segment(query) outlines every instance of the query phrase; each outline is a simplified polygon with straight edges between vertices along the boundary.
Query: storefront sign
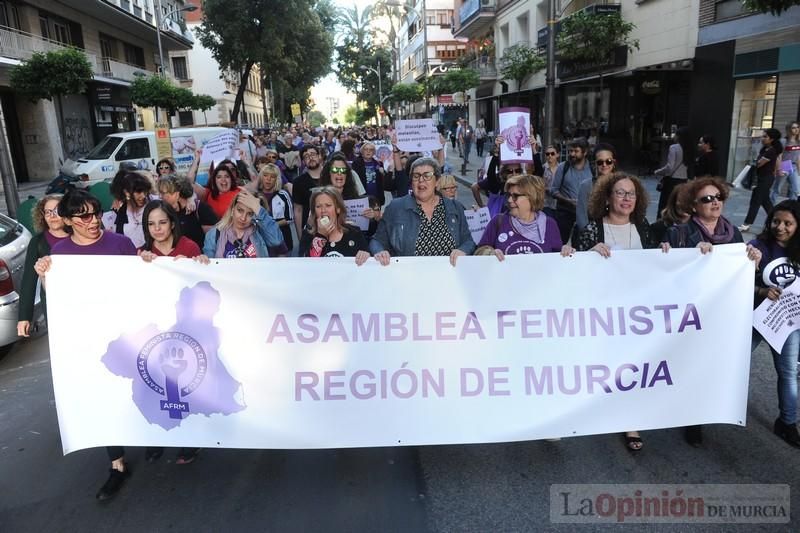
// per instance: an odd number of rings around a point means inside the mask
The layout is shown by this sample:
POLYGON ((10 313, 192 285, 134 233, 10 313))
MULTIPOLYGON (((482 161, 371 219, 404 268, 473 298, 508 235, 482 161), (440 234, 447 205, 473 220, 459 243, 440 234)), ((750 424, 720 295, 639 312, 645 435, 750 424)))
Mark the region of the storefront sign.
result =
POLYGON ((642 81, 641 86, 642 92, 647 95, 655 95, 660 93, 662 89, 660 80, 650 80, 648 81, 642 81))
POLYGON ((166 158, 173 158, 173 152, 171 141, 169 125, 165 123, 157 123, 155 126, 155 135, 157 154, 157 159, 160 160, 166 158))
POLYGON ((608 70, 619 67, 624 67, 627 63, 627 48, 623 46, 615 49, 605 61, 584 61, 580 62, 566 61, 559 61, 557 65, 558 77, 563 79, 593 73, 604 70, 608 70))

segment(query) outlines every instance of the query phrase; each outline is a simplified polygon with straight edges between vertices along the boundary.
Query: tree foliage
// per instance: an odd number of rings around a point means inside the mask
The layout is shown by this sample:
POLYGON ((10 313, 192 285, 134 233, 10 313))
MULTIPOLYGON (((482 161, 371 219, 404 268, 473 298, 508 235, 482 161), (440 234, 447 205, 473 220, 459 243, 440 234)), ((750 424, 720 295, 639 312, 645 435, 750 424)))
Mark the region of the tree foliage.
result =
POLYGON ((521 43, 505 49, 500 62, 500 71, 504 79, 516 81, 520 91, 523 83, 527 77, 540 71, 546 67, 546 59, 540 55, 536 49, 532 48, 526 44, 521 43))
POLYGON ((317 127, 327 122, 327 119, 323 113, 317 110, 310 110, 307 115, 307 120, 312 127, 317 127))
POLYGON ((450 68, 443 77, 442 82, 445 88, 449 89, 449 92, 465 92, 480 85, 480 75, 478 71, 472 68, 450 68))
POLYGON ((216 100, 208 95, 195 95, 191 90, 174 86, 169 80, 161 76, 137 77, 131 84, 130 90, 131 100, 135 105, 143 107, 155 107, 165 109, 172 113, 178 110, 184 110, 195 109, 205 111, 216 105, 216 100))
POLYGON ((598 15, 584 11, 580 11, 564 19, 561 24, 561 29, 557 37, 556 46, 561 59, 577 62, 599 62, 607 59, 616 48, 624 47, 631 51, 639 48, 639 39, 631 39, 630 35, 636 26, 632 23, 624 20, 619 13, 614 13, 598 15))
POLYGON ((203 0, 204 21, 197 31, 198 39, 211 53, 222 69, 234 72, 238 76, 239 87, 234 104, 233 116, 238 116, 253 65, 260 65, 263 76, 282 80, 288 87, 310 88, 329 71, 333 42, 329 29, 333 23, 331 2, 327 0, 286 0, 278 3, 273 0, 203 0))
POLYGON ((12 68, 10 74, 10 81, 11 87, 34 103, 42 99, 53 100, 54 97, 72 94, 85 94, 88 82, 93 79, 93 68, 86 55, 78 49, 67 48, 61 50, 51 51, 44 53, 34 53, 30 59, 12 68))
POLYGON ((769 13, 776 16, 791 8, 791 7, 800 5, 800 0, 743 0, 743 5, 750 10, 762 13, 769 13))
POLYGON ((392 100, 399 102, 415 102, 423 98, 424 92, 424 85, 415 82, 413 83, 399 83, 393 86, 391 93, 392 100))

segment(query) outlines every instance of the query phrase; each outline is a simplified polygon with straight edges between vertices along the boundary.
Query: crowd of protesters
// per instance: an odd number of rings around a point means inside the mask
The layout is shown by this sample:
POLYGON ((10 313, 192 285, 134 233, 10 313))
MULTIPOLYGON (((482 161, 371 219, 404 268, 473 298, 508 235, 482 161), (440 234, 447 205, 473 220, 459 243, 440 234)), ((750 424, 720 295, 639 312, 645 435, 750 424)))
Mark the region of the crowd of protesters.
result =
MULTIPOLYGON (((177 175, 173 160, 158 161, 156 176, 123 170, 115 177, 111 189, 115 199, 112 211, 103 213, 97 200, 81 190, 43 198, 33 210, 38 232, 29 247, 18 330, 21 337, 30 334, 37 275, 45 281, 52 254, 137 255, 150 262, 163 255, 209 263, 209 258, 324 257, 352 257, 358 266, 373 258, 386 267, 395 256, 446 256, 454 267, 462 255, 492 255, 501 261, 509 254, 559 253, 566 258, 580 252, 597 253, 606 259, 626 250, 696 248, 703 254, 712 252, 714 245, 741 242, 760 205, 769 211, 765 229, 746 246, 747 257, 759 265, 754 300, 775 299, 794 278, 800 259, 800 245, 797 165, 800 154, 800 130, 794 122, 782 143, 776 130, 764 131, 764 147, 757 161, 758 178, 746 224, 738 229, 723 213, 730 186, 718 176, 714 139, 703 135, 694 148, 685 129, 678 129, 664 165, 654 173, 661 178, 658 218, 652 223, 644 216, 650 199, 639 177, 622 172, 614 145, 601 143, 591 146, 581 137, 567 143, 568 160, 560 162, 561 146, 542 146, 537 135, 529 135, 533 158, 529 163, 503 162, 500 157, 503 136, 489 137, 482 120, 475 128, 459 119, 450 135, 466 164, 474 141, 478 158, 487 157, 486 173, 471 187, 475 204, 467 208, 457 200, 458 181, 449 171, 445 153, 447 137, 441 136, 442 149, 421 154, 401 151, 391 127, 309 129, 296 126, 242 136, 236 160, 223 160, 209 169, 208 184, 196 182, 197 164, 184 176, 177 175), (467 223, 468 210, 484 206, 484 195, 492 218, 478 243, 474 241, 467 223), (791 198, 773 207, 775 179, 789 179, 791 198), (792 272, 777 281, 766 272, 778 260, 792 272), (350 217, 347 202, 367 199, 368 207, 350 217), (782 148, 793 147, 787 158, 782 148), (353 218, 365 221, 361 228, 353 218)), ((780 352, 772 350, 778 377, 779 414, 774 432, 792 445, 800 447, 797 425, 797 362, 800 351, 800 332, 794 333, 780 352)), ((129 475, 122 447, 109 447, 110 473, 97 499, 113 498, 129 475)), ((624 434, 625 448, 634 453, 644 448, 640 433, 632 430, 624 434)), ((701 426, 685 428, 687 441, 696 446, 702 442, 701 426)), ((181 449, 178 463, 191 463, 199 450, 181 449)), ((162 450, 147 449, 146 459, 157 460, 162 450)))

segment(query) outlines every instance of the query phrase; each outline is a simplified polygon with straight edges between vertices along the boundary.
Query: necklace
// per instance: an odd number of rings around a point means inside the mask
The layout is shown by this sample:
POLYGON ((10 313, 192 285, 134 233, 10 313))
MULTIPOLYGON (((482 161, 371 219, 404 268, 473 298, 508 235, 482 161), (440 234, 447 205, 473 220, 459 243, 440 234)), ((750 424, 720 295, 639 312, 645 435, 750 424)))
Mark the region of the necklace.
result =
MULTIPOLYGON (((618 243, 613 227, 616 226, 611 224, 604 219, 603 223, 605 231, 611 237, 612 241, 612 245, 617 245, 618 243)), ((627 223, 629 231, 628 234, 628 245, 625 249, 631 249, 632 243, 632 224, 627 223)))

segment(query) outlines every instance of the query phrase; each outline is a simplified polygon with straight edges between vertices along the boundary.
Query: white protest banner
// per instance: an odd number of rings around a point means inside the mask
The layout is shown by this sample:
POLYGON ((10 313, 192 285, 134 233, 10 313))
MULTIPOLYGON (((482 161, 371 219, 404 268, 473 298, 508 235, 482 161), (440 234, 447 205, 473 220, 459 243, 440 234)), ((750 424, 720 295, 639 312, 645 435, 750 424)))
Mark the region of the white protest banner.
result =
POLYGON ((781 352, 788 336, 794 331, 800 329, 800 283, 792 283, 782 290, 781 296, 776 302, 766 298, 753 312, 753 326, 776 351, 781 352))
POLYGON ((446 257, 396 258, 385 268, 372 259, 358 268, 352 258, 330 259, 279 258, 213 261, 209 266, 165 257, 148 264, 136 257, 54 256, 47 278, 50 356, 59 425, 65 452, 106 445, 259 448, 321 448, 503 442, 715 423, 744 424, 747 405, 754 268, 741 245, 722 245, 706 256, 693 249, 617 251, 608 260, 595 253, 511 255, 502 262, 493 257, 461 257, 453 268, 446 257), (78 313, 75 309, 108 309, 108 292, 97 287, 113 287, 122 279, 137 279, 136 297, 106 313, 78 313), (91 272, 92 284, 75 283, 91 272))
POLYGON ((476 210, 470 209, 465 209, 465 214, 470 232, 475 243, 478 243, 481 239, 486 228, 491 220, 491 216, 488 207, 483 207, 476 210))
POLYGON ((515 107, 509 107, 499 109, 499 129, 504 141, 500 148, 500 159, 502 163, 524 163, 533 161, 533 153, 529 142, 530 116, 529 108, 515 107))
POLYGON ((439 133, 432 118, 425 119, 405 120, 398 120, 395 122, 396 132, 396 144, 400 150, 411 152, 418 152, 433 151, 441 149, 442 145, 439 133))
POLYGON ((344 201, 347 211, 347 220, 361 229, 362 231, 366 231, 369 227, 370 220, 362 215, 365 210, 369 208, 369 203, 368 198, 359 198, 344 201))
POLYGON ((203 147, 200 165, 207 166, 212 162, 216 165, 220 162, 226 159, 233 159, 235 155, 235 149, 239 144, 239 133, 234 129, 229 129, 223 132, 209 140, 203 147))

